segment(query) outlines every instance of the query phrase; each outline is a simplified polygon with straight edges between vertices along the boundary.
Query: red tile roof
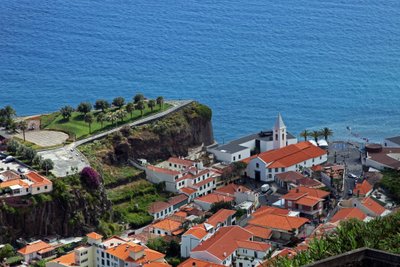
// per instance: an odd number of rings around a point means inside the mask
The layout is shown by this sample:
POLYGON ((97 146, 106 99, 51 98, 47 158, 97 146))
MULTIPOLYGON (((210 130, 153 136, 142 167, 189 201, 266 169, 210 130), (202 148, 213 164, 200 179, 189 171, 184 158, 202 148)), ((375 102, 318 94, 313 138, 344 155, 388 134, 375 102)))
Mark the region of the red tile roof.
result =
POLYGON ((214 177, 210 177, 210 178, 204 180, 198 183, 193 185, 193 187, 199 188, 200 187, 206 184, 211 182, 212 183, 215 179, 214 177))
POLYGON ((192 258, 190 258, 186 260, 185 261, 178 265, 178 267, 225 267, 224 265, 220 265, 215 263, 201 260, 192 258))
POLYGON ((38 241, 30 243, 24 247, 19 250, 18 249, 18 253, 25 255, 38 252, 41 250, 51 248, 55 249, 51 246, 51 245, 41 240, 38 240, 38 241))
POLYGON ((380 215, 385 212, 385 208, 382 206, 377 202, 370 197, 367 197, 361 201, 362 204, 371 211, 378 215, 380 215))
POLYGON ((266 228, 253 225, 248 225, 244 228, 247 230, 252 233, 255 237, 258 237, 264 239, 269 239, 272 235, 272 230, 266 228))
POLYGON ((75 263, 75 252, 73 251, 69 253, 58 258, 51 260, 51 262, 55 262, 65 266, 78 266, 75 263))
POLYGON ((233 197, 221 195, 216 193, 210 193, 210 194, 197 198, 196 199, 196 200, 201 201, 207 203, 211 203, 211 204, 219 202, 231 202, 235 199, 233 197))
POLYGON ((368 194, 373 188, 371 184, 366 180, 365 180, 361 183, 357 183, 354 189, 353 190, 353 194, 356 195, 364 196, 368 194))
POLYGON ((353 218, 361 220, 364 220, 367 216, 359 209, 355 207, 353 208, 343 208, 338 211, 331 219, 330 221, 333 223, 344 220, 352 219, 353 218))
POLYGON ((242 160, 247 163, 251 160, 256 157, 260 158, 263 161, 268 164, 268 168, 282 168, 289 167, 307 160, 325 155, 326 151, 314 145, 307 141, 306 141, 294 144, 278 149, 264 152, 252 157, 242 160))
POLYGON ((152 214, 157 213, 170 207, 172 205, 168 203, 163 201, 159 201, 151 204, 149 208, 149 212, 152 214))
POLYGON ((296 201, 296 205, 297 204, 305 206, 312 207, 318 204, 318 203, 323 201, 323 199, 310 196, 305 196, 296 201))
POLYGON ((103 236, 95 232, 90 232, 92 233, 88 233, 86 236, 92 239, 98 240, 103 238, 103 236))
POLYGON ((203 237, 207 235, 207 233, 206 229, 205 229, 203 224, 201 224, 192 227, 183 234, 184 235, 192 235, 198 238, 198 239, 202 239, 203 237))
POLYGON ((250 189, 244 186, 240 185, 237 185, 232 183, 217 189, 213 192, 228 194, 233 196, 237 191, 243 192, 247 192, 251 191, 250 189))
POLYGON ((35 184, 32 185, 32 187, 42 186, 45 185, 49 185, 53 183, 50 180, 43 176, 33 171, 32 171, 27 174, 24 175, 35 184))
POLYGON ((116 257, 121 260, 122 260, 126 262, 145 263, 149 263, 162 259, 165 255, 156 251, 143 247, 132 242, 128 242, 128 243, 121 244, 117 246, 107 249, 106 252, 116 257), (144 255, 140 258, 136 260, 130 257, 130 252, 137 252, 141 251, 144 250, 144 255))
POLYGON ((152 171, 165 174, 171 175, 175 176, 181 174, 181 172, 177 171, 164 168, 157 167, 152 165, 148 165, 146 168, 152 171))
POLYGON ((237 212, 234 210, 224 209, 220 209, 217 213, 213 214, 206 222, 207 223, 214 226, 215 227, 219 224, 217 223, 221 223, 225 221, 231 216, 232 216, 237 212))
POLYGON ((289 210, 285 209, 278 208, 269 206, 261 206, 260 208, 255 211, 252 215, 253 217, 257 217, 262 216, 266 214, 270 214, 285 215, 289 214, 289 210))
POLYGON ((186 201, 187 203, 188 198, 189 197, 184 194, 180 194, 178 195, 173 197, 168 200, 168 203, 171 205, 175 205, 182 202, 186 201))
POLYGON ((182 223, 177 221, 173 220, 167 218, 167 219, 162 220, 153 224, 152 226, 155 228, 161 229, 166 231, 171 232, 175 231, 181 228, 182 227, 182 223))
POLYGON ((289 172, 279 173, 275 175, 275 176, 281 180, 285 182, 291 182, 296 183, 297 181, 298 180, 304 178, 304 176, 298 172, 292 171, 287 171, 289 172))
POLYGON ((265 215, 254 217, 256 218, 251 219, 248 223, 254 225, 271 229, 281 230, 286 231, 290 231, 293 229, 297 229, 309 222, 309 220, 301 217, 293 217, 284 215, 266 214, 265 215))
POLYGON ((172 163, 177 164, 188 167, 194 165, 195 162, 194 162, 190 160, 183 159, 174 157, 170 157, 167 161, 167 162, 171 162, 172 163))
POLYGON ((212 255, 213 255, 221 260, 223 260, 231 255, 238 247, 237 241, 242 241, 251 240, 252 234, 246 230, 239 226, 229 226, 227 227, 223 227, 218 231, 210 238, 206 240, 192 250, 194 252, 205 251, 212 255))
POLYGON ((271 248, 271 244, 263 243, 265 242, 248 241, 244 241, 238 240, 240 241, 236 241, 238 245, 239 248, 250 249, 250 250, 259 251, 266 251, 271 248))
POLYGON ((296 201, 294 200, 298 200, 303 197, 307 196, 307 193, 294 192, 290 192, 286 194, 281 197, 282 199, 296 201))
POLYGON ((194 189, 189 187, 185 187, 178 190, 182 191, 181 192, 189 196, 195 193, 196 192, 198 191, 194 189))
POLYGON ((303 186, 300 186, 290 190, 290 192, 294 192, 305 193, 309 196, 320 198, 326 198, 331 193, 323 190, 312 188, 307 187, 303 186))

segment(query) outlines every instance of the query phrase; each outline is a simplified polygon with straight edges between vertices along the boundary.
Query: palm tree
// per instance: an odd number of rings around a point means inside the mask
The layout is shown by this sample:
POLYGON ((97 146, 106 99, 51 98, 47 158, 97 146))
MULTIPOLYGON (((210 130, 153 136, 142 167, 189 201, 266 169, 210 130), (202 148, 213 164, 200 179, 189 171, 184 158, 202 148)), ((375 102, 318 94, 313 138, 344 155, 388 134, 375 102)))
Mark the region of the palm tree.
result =
POLYGON ((154 100, 149 100, 148 105, 148 106, 151 110, 152 113, 153 111, 153 110, 156 105, 156 101, 154 100))
POLYGON ((322 134, 318 131, 315 130, 311 132, 310 134, 311 138, 312 136, 317 144, 318 140, 318 139, 321 135, 322 134))
POLYGON ((304 138, 304 141, 307 141, 307 137, 311 136, 310 135, 310 132, 306 129, 300 133, 300 136, 304 138))
POLYGON ((103 125, 106 120, 107 120, 107 118, 105 114, 105 113, 102 112, 98 114, 97 117, 97 122, 101 124, 101 128, 103 128, 103 125))
POLYGON ((89 113, 85 115, 84 119, 87 124, 88 122, 89 128, 89 135, 91 132, 91 125, 94 121, 94 117, 93 114, 89 113))
POLYGON ((121 110, 116 111, 115 114, 116 112, 116 117, 121 120, 121 124, 122 123, 127 114, 127 113, 126 111, 121 109, 121 110))
POLYGON ((126 108, 125 106, 127 112, 130 113, 130 116, 132 120, 133 114, 133 112, 135 108, 133 103, 129 102, 126 106, 126 108))
POLYGON ((143 111, 145 108, 145 104, 143 100, 141 100, 137 103, 136 108, 141 111, 141 116, 143 116, 143 111))
POLYGON ((326 127, 321 130, 321 135, 325 137, 323 138, 327 141, 328 141, 328 137, 329 137, 333 135, 333 132, 330 128, 326 127))
POLYGON ((107 120, 111 122, 112 125, 114 125, 114 120, 115 122, 118 118, 117 119, 117 114, 115 112, 111 112, 107 114, 107 120))
POLYGON ((25 142, 26 141, 25 134, 26 131, 28 127, 28 125, 26 121, 20 121, 17 126, 21 131, 22 129, 23 134, 23 138, 25 142))
POLYGON ((164 102, 164 98, 162 96, 158 96, 160 97, 157 97, 156 101, 160 108, 161 110, 164 102))

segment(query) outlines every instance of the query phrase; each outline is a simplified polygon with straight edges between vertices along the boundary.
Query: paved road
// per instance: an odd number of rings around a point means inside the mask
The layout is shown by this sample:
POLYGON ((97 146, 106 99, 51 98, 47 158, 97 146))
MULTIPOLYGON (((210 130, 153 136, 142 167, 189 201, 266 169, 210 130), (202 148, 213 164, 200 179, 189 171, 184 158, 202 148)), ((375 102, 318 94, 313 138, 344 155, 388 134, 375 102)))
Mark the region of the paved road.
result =
POLYGON ((52 159, 55 165, 54 170, 51 171, 57 177, 64 177, 70 174, 74 171, 78 171, 82 170, 85 166, 89 166, 89 162, 84 156, 77 148, 77 147, 81 145, 104 137, 112 133, 116 132, 120 130, 125 126, 135 126, 144 124, 161 118, 193 102, 193 100, 178 100, 174 101, 167 101, 167 103, 174 105, 170 109, 135 121, 107 131, 102 133, 97 134, 90 137, 72 143, 60 148, 54 149, 44 150, 37 153, 46 159, 48 158, 52 159), (74 166, 74 170, 70 169, 74 166))

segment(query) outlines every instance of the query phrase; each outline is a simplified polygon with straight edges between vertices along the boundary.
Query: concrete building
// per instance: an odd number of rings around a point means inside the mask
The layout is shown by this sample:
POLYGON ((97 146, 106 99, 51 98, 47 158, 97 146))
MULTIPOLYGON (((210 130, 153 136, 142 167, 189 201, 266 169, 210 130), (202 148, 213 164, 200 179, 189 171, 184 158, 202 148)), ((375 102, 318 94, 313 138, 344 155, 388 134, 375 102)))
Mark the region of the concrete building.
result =
POLYGON ((245 174, 249 177, 258 181, 269 182, 273 182, 276 175, 282 173, 290 171, 300 171, 304 168, 308 168, 317 165, 319 165, 327 161, 327 152, 319 147, 312 145, 310 142, 306 141, 286 146, 282 148, 269 151, 258 154, 243 160, 247 165, 245 174))
POLYGON ((55 247, 54 247, 47 243, 41 240, 39 240, 29 243, 24 247, 18 250, 18 254, 22 256, 24 258, 24 262, 29 263, 33 260, 37 260, 48 259, 54 257, 55 253, 55 247))
POLYGON ((216 146, 207 150, 214 155, 218 161, 229 163, 240 161, 251 156, 252 153, 258 153, 280 148, 297 143, 297 138, 287 132, 287 129, 280 114, 279 114, 272 130, 262 131, 260 133, 252 134, 230 142, 227 144, 216 146))
POLYGON ((396 137, 392 137, 384 139, 384 147, 393 147, 393 148, 395 147, 400 148, 400 136, 394 136, 396 137))
POLYGON ((4 194, 0 196, 1 197, 22 196, 31 194, 32 195, 51 192, 53 188, 52 182, 50 180, 34 171, 29 171, 23 174, 18 174, 12 171, 6 171, 1 173, 0 174, 0 187, 4 192, 4 194))

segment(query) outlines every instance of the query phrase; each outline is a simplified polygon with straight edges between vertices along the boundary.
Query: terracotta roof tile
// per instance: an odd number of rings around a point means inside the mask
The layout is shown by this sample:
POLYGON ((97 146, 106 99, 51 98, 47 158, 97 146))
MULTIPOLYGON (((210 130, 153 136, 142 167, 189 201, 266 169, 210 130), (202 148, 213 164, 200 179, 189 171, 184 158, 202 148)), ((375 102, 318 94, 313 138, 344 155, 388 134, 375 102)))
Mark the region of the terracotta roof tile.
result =
POLYGON ((220 209, 220 210, 211 216, 206 222, 207 223, 214 226, 215 227, 219 224, 217 223, 221 223, 225 221, 231 216, 232 216, 237 212, 234 210, 224 209, 220 209))
POLYGON ((177 164, 188 167, 191 166, 193 166, 195 162, 194 162, 190 160, 183 159, 174 157, 170 157, 167 161, 167 162, 171 162, 172 163, 177 164))
POLYGON ((239 248, 243 248, 258 251, 266 251, 271 248, 271 244, 263 243, 265 242, 248 241, 244 241, 238 240, 240 241, 236 241, 238 245, 239 248))
POLYGON ((181 192, 189 196, 195 193, 196 192, 198 191, 194 189, 189 187, 185 187, 178 190, 182 191, 181 192))
POLYGON ((259 216, 252 219, 247 223, 250 224, 267 228, 287 231, 291 231, 293 229, 297 229, 309 222, 309 220, 301 217, 293 217, 284 215, 266 214, 265 215, 259 216))
POLYGON ((187 203, 188 198, 189 197, 184 194, 180 194, 178 195, 173 197, 168 200, 168 203, 172 205, 176 205, 176 204, 186 201, 187 203))
POLYGON ((207 231, 205 229, 203 224, 195 226, 192 227, 183 234, 184 235, 192 235, 198 238, 198 239, 202 239, 203 237, 207 235, 207 231))
POLYGON ((158 201, 153 203, 152 203, 149 208, 149 212, 153 214, 164 210, 169 208, 172 205, 168 203, 163 201, 158 201))
POLYGON ((225 196, 220 194, 214 193, 210 193, 210 194, 197 198, 196 199, 196 200, 204 202, 209 203, 225 202, 230 202, 234 200, 234 198, 229 196, 225 196))
POLYGON ((173 175, 175 176, 181 174, 181 172, 177 171, 164 168, 157 167, 152 165, 148 165, 146 168, 154 172, 162 173, 164 174, 173 175))
POLYGON ((51 262, 55 262, 65 266, 75 266, 75 252, 73 251, 69 253, 53 260, 51 260, 51 262))
POLYGON ((355 208, 343 208, 338 211, 331 219, 330 221, 333 223, 337 222, 338 221, 346 220, 354 218, 361 220, 363 220, 367 217, 360 209, 353 207, 355 208))
POLYGON ((244 228, 247 230, 252 233, 255 237, 259 237, 265 239, 269 239, 272 235, 272 230, 263 227, 252 225, 248 225, 244 228))
POLYGON ((353 190, 353 194, 355 195, 359 195, 364 196, 368 194, 373 188, 371 184, 366 180, 365 180, 361 183, 357 183, 354 189, 353 190))
POLYGON ((290 192, 294 192, 305 193, 309 196, 320 198, 325 198, 330 195, 330 192, 325 191, 323 190, 312 188, 307 187, 303 186, 299 186, 299 187, 294 188, 290 190, 290 192))
POLYGON ((231 255, 238 247, 237 241, 243 241, 250 240, 252 234, 239 226, 229 226, 227 227, 223 227, 218 231, 211 237, 203 242, 191 251, 194 252, 205 251, 212 255, 213 255, 221 260, 223 260, 231 255))
POLYGON ((126 261, 124 262, 146 263, 150 263, 157 260, 164 258, 165 255, 156 251, 149 249, 143 247, 139 245, 132 242, 128 242, 128 243, 121 244, 117 246, 107 249, 106 252, 116 257, 121 260, 126 261), (144 256, 136 260, 130 257, 130 252, 136 252, 144 250, 144 256))
POLYGON ((239 191, 243 192, 247 192, 251 191, 250 189, 244 186, 240 185, 237 185, 232 183, 217 189, 213 192, 228 194, 233 196, 235 193, 235 192, 239 191))
POLYGON ((86 236, 92 239, 99 240, 97 239, 102 239, 103 237, 103 236, 95 232, 90 232, 92 233, 88 233, 86 236))
POLYGON ((375 214, 380 215, 385 212, 386 209, 377 202, 370 197, 368 197, 362 200, 362 204, 368 209, 375 213, 375 214))
POLYGON ((305 206, 312 207, 318 204, 318 203, 323 201, 323 199, 310 196, 305 196, 296 201, 296 205, 297 204, 305 206))
POLYGON ((38 240, 38 241, 30 243, 24 247, 19 250, 18 249, 18 253, 25 255, 37 252, 44 249, 45 249, 53 247, 49 244, 41 240, 38 240))
POLYGON ((284 215, 288 215, 290 211, 286 209, 284 209, 268 206, 262 206, 256 210, 252 215, 253 217, 257 217, 262 216, 266 214, 271 214, 284 215))
POLYGON ((178 265, 178 267, 194 267, 192 266, 199 267, 225 267, 224 265, 220 265, 215 263, 201 260, 192 258, 190 258, 186 260, 185 261, 178 265))
POLYGON ((287 182, 291 182, 295 183, 300 179, 304 178, 304 176, 298 172, 293 171, 289 171, 287 172, 279 173, 275 175, 278 178, 283 181, 287 182))
POLYGON ((181 228, 182 227, 182 223, 167 218, 167 219, 162 220, 153 224, 153 227, 156 228, 161 229, 166 231, 171 232, 175 231, 181 228))

